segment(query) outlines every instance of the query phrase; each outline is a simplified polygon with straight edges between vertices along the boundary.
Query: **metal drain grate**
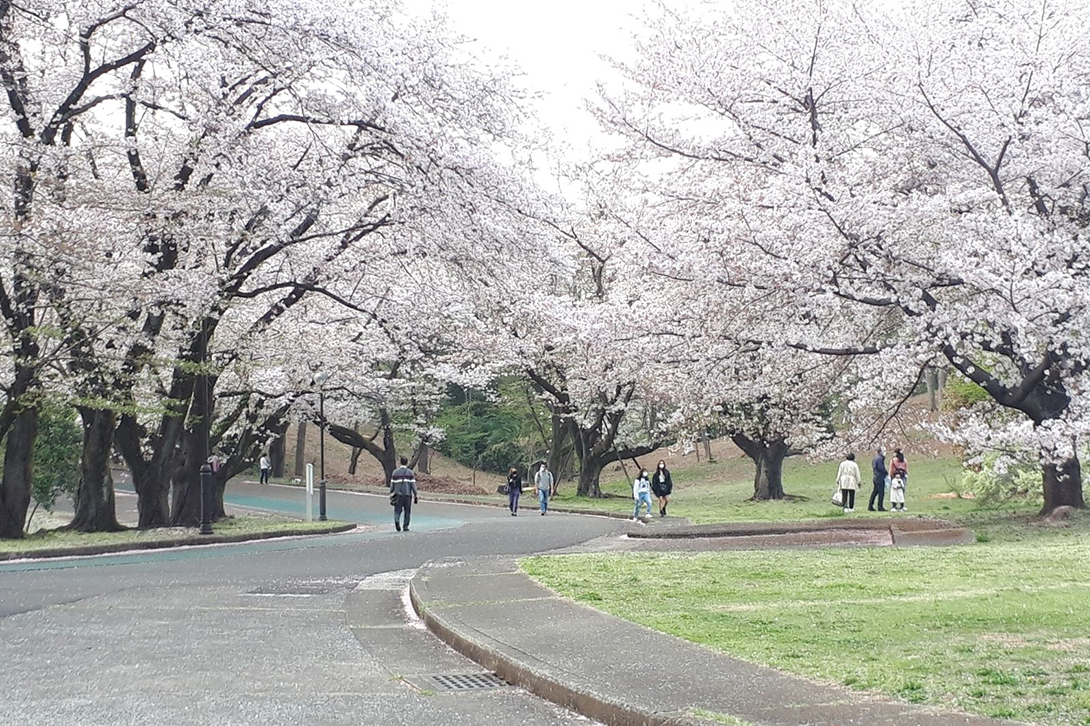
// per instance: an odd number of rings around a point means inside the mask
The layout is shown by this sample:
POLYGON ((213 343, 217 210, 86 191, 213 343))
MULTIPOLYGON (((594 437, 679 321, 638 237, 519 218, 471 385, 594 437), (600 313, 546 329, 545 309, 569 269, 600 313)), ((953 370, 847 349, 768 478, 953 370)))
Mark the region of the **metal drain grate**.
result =
POLYGON ((429 690, 451 692, 459 692, 494 689, 508 687, 507 683, 493 673, 449 674, 416 676, 404 679, 422 690, 429 690))

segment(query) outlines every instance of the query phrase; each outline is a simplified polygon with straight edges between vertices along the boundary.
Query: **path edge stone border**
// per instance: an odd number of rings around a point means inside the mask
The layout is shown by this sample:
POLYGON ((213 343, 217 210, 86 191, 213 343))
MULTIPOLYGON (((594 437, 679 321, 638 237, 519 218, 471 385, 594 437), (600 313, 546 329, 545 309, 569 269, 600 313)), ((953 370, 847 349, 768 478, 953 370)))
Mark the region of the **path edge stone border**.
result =
POLYGON ((359 525, 355 523, 341 523, 324 530, 292 529, 248 534, 191 536, 180 539, 169 540, 165 539, 113 544, 91 545, 80 547, 60 548, 0 553, 0 562, 16 560, 34 560, 122 553, 132 551, 169 549, 178 547, 217 544, 230 544, 279 538, 317 536, 342 533, 356 529, 359 525))
POLYGON ((632 539, 651 540, 704 539, 799 534, 836 530, 884 531, 889 533, 891 543, 895 546, 941 546, 970 544, 976 541, 975 533, 968 528, 943 519, 924 517, 913 517, 904 519, 884 518, 842 520, 837 519, 793 522, 732 522, 673 527, 668 529, 633 530, 627 534, 632 539))
MULTIPOLYGON (((659 713, 639 710, 593 693, 536 669, 532 664, 515 658, 459 629, 442 616, 441 611, 428 607, 426 582, 419 573, 432 563, 425 563, 409 583, 410 602, 417 614, 432 633, 456 651, 491 671, 510 684, 520 687, 543 699, 609 726, 708 726, 716 722, 683 713, 659 713)), ((528 654, 523 654, 527 660, 533 658, 528 654)))

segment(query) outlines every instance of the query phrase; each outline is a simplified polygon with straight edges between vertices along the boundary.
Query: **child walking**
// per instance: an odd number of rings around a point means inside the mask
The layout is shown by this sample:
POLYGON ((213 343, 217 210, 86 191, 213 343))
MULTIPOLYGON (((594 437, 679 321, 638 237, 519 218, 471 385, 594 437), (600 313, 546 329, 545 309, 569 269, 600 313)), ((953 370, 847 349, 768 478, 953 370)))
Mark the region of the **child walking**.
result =
POLYGON ((650 519, 652 508, 652 502, 650 493, 651 489, 647 471, 642 469, 639 477, 634 481, 633 488, 633 496, 635 503, 634 512, 632 521, 637 522, 639 521, 640 510, 641 504, 646 504, 646 514, 650 519))

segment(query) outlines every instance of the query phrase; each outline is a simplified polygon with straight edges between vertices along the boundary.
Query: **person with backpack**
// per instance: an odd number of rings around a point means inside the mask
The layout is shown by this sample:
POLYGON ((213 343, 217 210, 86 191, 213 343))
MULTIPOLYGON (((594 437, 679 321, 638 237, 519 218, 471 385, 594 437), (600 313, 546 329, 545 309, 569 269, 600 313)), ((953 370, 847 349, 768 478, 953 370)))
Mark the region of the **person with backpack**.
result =
POLYGON ((637 522, 641 521, 639 518, 641 504, 646 504, 646 512, 648 517, 651 517, 652 505, 650 491, 650 484, 646 470, 641 470, 640 474, 633 484, 633 496, 635 503, 632 521, 637 522))
POLYGON ((511 516, 517 516, 518 504, 523 488, 521 476, 516 466, 511 466, 507 480, 507 491, 511 516))
POLYGON ((538 495, 541 516, 545 516, 547 512, 549 496, 553 485, 553 477, 552 473, 548 471, 544 462, 542 462, 534 477, 538 495))
POLYGON ((408 466, 408 461, 406 457, 400 457, 400 466, 391 474, 390 493, 390 500, 394 508, 394 524, 397 531, 409 531, 412 504, 418 503, 418 499, 415 474, 408 466))
POLYGON ((653 492, 659 501, 659 505, 660 517, 665 517, 667 507, 672 490, 672 480, 671 475, 664 461, 660 460, 658 464, 656 472, 652 477, 651 486, 653 492))

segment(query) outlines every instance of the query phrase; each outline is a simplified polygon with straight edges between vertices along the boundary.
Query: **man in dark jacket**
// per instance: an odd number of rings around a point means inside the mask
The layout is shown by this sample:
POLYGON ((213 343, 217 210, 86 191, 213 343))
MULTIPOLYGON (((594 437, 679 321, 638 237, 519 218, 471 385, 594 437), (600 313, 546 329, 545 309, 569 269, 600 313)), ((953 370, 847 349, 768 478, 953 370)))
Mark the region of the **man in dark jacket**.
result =
POLYGON ((885 460, 883 448, 879 447, 876 452, 876 455, 872 462, 873 482, 873 487, 868 507, 868 511, 875 511, 875 502, 877 499, 878 505, 878 511, 886 511, 883 505, 886 482, 888 476, 888 472, 885 460))
POLYGON ((509 500, 509 509, 512 516, 517 516, 519 500, 523 489, 522 478, 516 466, 511 466, 507 480, 507 492, 509 500))
POLYGON ((394 507, 394 523, 396 531, 409 531, 410 518, 412 504, 418 503, 415 474, 408 466, 408 461, 406 457, 401 457, 400 461, 401 465, 392 473, 390 486, 391 502, 394 507), (404 512, 403 525, 401 521, 402 513, 404 512))

